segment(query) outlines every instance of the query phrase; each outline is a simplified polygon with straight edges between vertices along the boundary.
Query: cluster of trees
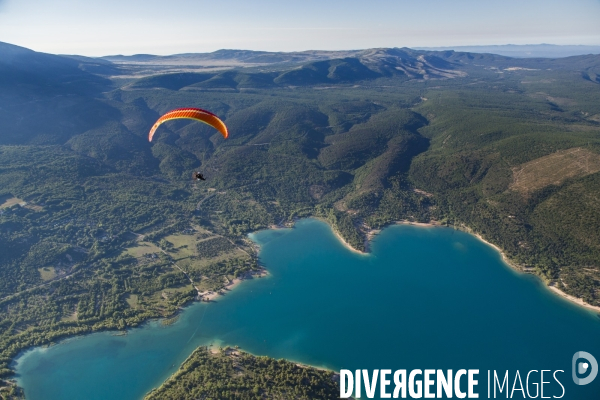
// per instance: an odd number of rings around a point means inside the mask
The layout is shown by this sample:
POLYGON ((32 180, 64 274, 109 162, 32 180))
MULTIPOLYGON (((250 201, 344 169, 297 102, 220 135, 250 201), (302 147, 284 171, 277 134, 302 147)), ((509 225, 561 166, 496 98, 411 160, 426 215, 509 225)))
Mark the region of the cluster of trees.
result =
POLYGON ((339 211, 333 208, 319 208, 316 209, 315 215, 323 218, 340 234, 344 241, 354 248, 361 251, 365 251, 365 247, 364 238, 361 234, 359 229, 351 215, 347 213, 339 211))
POLYGON ((10 381, 0 380, 0 399, 5 400, 20 400, 25 399, 24 394, 22 389, 18 387, 14 381, 10 381))
POLYGON ((241 351, 228 348, 221 349, 215 354, 205 347, 200 347, 189 357, 175 374, 160 387, 150 392, 145 398, 146 400, 161 399, 242 399, 247 400, 270 399, 339 399, 339 380, 333 372, 321 370, 310 367, 303 367, 285 360, 276 360, 266 357, 257 357, 241 351))
POLYGON ((226 239, 222 237, 215 237, 198 242, 196 246, 199 256, 207 258, 212 258, 224 253, 229 252, 236 247, 230 242, 226 239))

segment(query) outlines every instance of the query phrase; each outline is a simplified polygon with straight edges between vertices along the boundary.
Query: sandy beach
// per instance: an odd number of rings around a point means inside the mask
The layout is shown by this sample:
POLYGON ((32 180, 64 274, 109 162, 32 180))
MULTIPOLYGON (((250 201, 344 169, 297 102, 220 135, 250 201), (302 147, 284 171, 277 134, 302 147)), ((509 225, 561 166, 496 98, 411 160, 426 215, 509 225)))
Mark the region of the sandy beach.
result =
POLYGON ((425 227, 434 227, 443 226, 442 224, 437 221, 433 220, 429 222, 424 223, 422 222, 417 222, 406 220, 401 220, 397 221, 394 221, 393 224, 400 225, 411 225, 425 227))
POLYGON ((598 306, 594 306, 587 303, 581 299, 570 295, 562 291, 555 286, 553 285, 548 285, 548 288, 554 293, 578 305, 597 312, 600 312, 600 307, 598 306))
MULTIPOLYGON (((462 225, 455 228, 473 235, 486 244, 498 251, 501 255, 503 262, 516 271, 523 273, 524 269, 520 266, 516 264, 508 258, 502 249, 486 240, 479 234, 468 227, 462 225)), ((600 307, 589 304, 581 299, 568 294, 551 284, 545 286, 554 293, 571 302, 587 309, 600 312, 600 307)), ((441 227, 444 226, 437 221, 431 221, 426 223, 420 222, 415 222, 407 220, 393 221, 392 224, 401 225, 409 225, 423 227, 441 227)), ((353 248, 333 229, 335 236, 351 251, 361 254, 369 254, 353 248)), ((369 243, 382 229, 371 229, 366 234, 366 239, 369 243)))
POLYGON ((345 247, 350 251, 359 254, 363 255, 367 255, 369 253, 361 251, 353 247, 347 242, 345 240, 326 219, 320 217, 316 217, 314 216, 310 218, 313 218, 319 220, 327 224, 330 228, 334 234, 345 247))
POLYGON ((230 280, 228 284, 224 286, 224 288, 219 291, 214 291, 199 292, 200 300, 201 301, 211 302, 219 296, 224 295, 226 291, 230 291, 238 285, 245 280, 257 278, 261 278, 268 275, 268 271, 262 267, 259 271, 252 271, 245 274, 241 278, 237 278, 230 280))
MULTIPOLYGON (((582 299, 568 294, 562 291, 552 284, 544 285, 554 293, 571 302, 585 308, 599 312, 600 312, 600 307, 592 305, 587 303, 582 299)), ((497 250, 501 255, 504 262, 512 268, 517 271, 523 273, 524 271, 522 267, 518 265, 511 261, 501 249, 497 246, 487 241, 480 235, 469 230, 465 229, 461 229, 475 236, 483 242, 497 250)))
MULTIPOLYGON (((325 219, 316 218, 328 224, 331 228, 336 237, 342 242, 347 249, 353 252, 360 254, 365 255, 369 254, 369 244, 375 236, 381 232, 385 228, 379 229, 370 229, 364 233, 366 238, 365 243, 366 252, 353 248, 325 219)), ((399 221, 394 221, 389 225, 411 225, 425 227, 429 227, 442 226, 439 222, 435 221, 427 222, 429 223, 414 222, 406 220, 401 220, 399 221)))
POLYGON ((503 261, 512 268, 517 271, 523 272, 523 268, 511 261, 506 255, 502 249, 490 242, 486 240, 479 234, 466 227, 462 227, 459 229, 476 236, 480 240, 486 244, 492 247, 500 253, 503 261))
POLYGON ((334 228, 330 226, 334 234, 347 249, 355 253, 363 255, 368 255, 368 253, 366 252, 361 251, 353 247, 347 242, 345 240, 334 228))
MULTIPOLYGON (((486 244, 498 251, 501 255, 503 262, 513 269, 524 274, 524 269, 520 266, 516 264, 508 258, 502 249, 486 240, 479 234, 468 227, 462 225, 457 227, 458 229, 473 235, 486 244)), ((554 293, 571 302, 587 309, 600 312, 600 307, 589 304, 581 299, 568 294, 559 289, 552 284, 545 286, 554 293)), ((412 225, 427 226, 442 226, 438 223, 408 223, 412 225)))

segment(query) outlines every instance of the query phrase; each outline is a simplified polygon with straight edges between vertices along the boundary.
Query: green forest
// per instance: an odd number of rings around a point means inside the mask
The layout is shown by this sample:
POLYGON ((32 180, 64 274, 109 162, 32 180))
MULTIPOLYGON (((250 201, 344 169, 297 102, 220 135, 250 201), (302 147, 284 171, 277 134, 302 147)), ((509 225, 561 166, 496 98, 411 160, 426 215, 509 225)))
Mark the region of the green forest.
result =
POLYGON ((145 398, 146 400, 165 399, 181 400, 188 399, 234 399, 255 400, 267 398, 272 399, 339 399, 338 379, 334 373, 298 365, 290 361, 254 356, 232 348, 222 348, 213 352, 205 347, 200 347, 187 359, 176 373, 160 387, 150 392, 145 398))

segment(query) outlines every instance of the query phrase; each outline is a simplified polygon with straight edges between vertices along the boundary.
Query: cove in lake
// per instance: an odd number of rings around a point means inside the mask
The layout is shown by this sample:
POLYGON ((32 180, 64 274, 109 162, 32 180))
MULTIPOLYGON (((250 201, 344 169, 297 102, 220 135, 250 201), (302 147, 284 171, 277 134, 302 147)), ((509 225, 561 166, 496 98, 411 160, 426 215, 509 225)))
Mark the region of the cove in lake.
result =
MULTIPOLYGON (((266 230, 249 236, 261 246, 260 261, 270 273, 269 277, 247 281, 212 304, 196 303, 184 309, 176 323, 166 326, 153 322, 129 331, 128 336, 114 336, 106 332, 66 340, 55 346, 28 350, 17 361, 18 380, 29 400, 108 399, 138 399, 169 377, 197 346, 211 344, 239 346, 249 352, 332 369, 480 369, 478 392, 481 398, 487 398, 487 370, 511 371, 510 386, 516 370, 526 374, 530 370, 565 370, 557 375, 566 390, 566 399, 597 399, 600 393, 600 377, 587 386, 575 386, 571 378, 571 358, 576 351, 587 351, 600 360, 600 319, 596 313, 578 307, 549 292, 537 278, 516 273, 503 263, 499 253, 472 235, 447 228, 428 228, 400 225, 388 227, 375 237, 368 255, 357 254, 346 249, 325 223, 312 219, 298 221, 294 229, 266 230)), ((561 395, 561 390, 549 374, 544 396, 561 395)))

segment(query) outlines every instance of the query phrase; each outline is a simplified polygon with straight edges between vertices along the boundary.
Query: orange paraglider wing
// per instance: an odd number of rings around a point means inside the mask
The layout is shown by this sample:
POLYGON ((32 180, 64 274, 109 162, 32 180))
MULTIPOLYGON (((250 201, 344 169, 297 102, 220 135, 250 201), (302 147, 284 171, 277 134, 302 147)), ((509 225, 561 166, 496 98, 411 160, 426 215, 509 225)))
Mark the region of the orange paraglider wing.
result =
POLYGON ((197 108, 178 108, 170 111, 161 116, 152 127, 149 133, 149 141, 151 141, 157 128, 164 122, 175 119, 191 119, 205 123, 215 128, 222 134, 224 138, 228 138, 228 131, 226 126, 221 119, 220 119, 214 114, 205 110, 197 108))

